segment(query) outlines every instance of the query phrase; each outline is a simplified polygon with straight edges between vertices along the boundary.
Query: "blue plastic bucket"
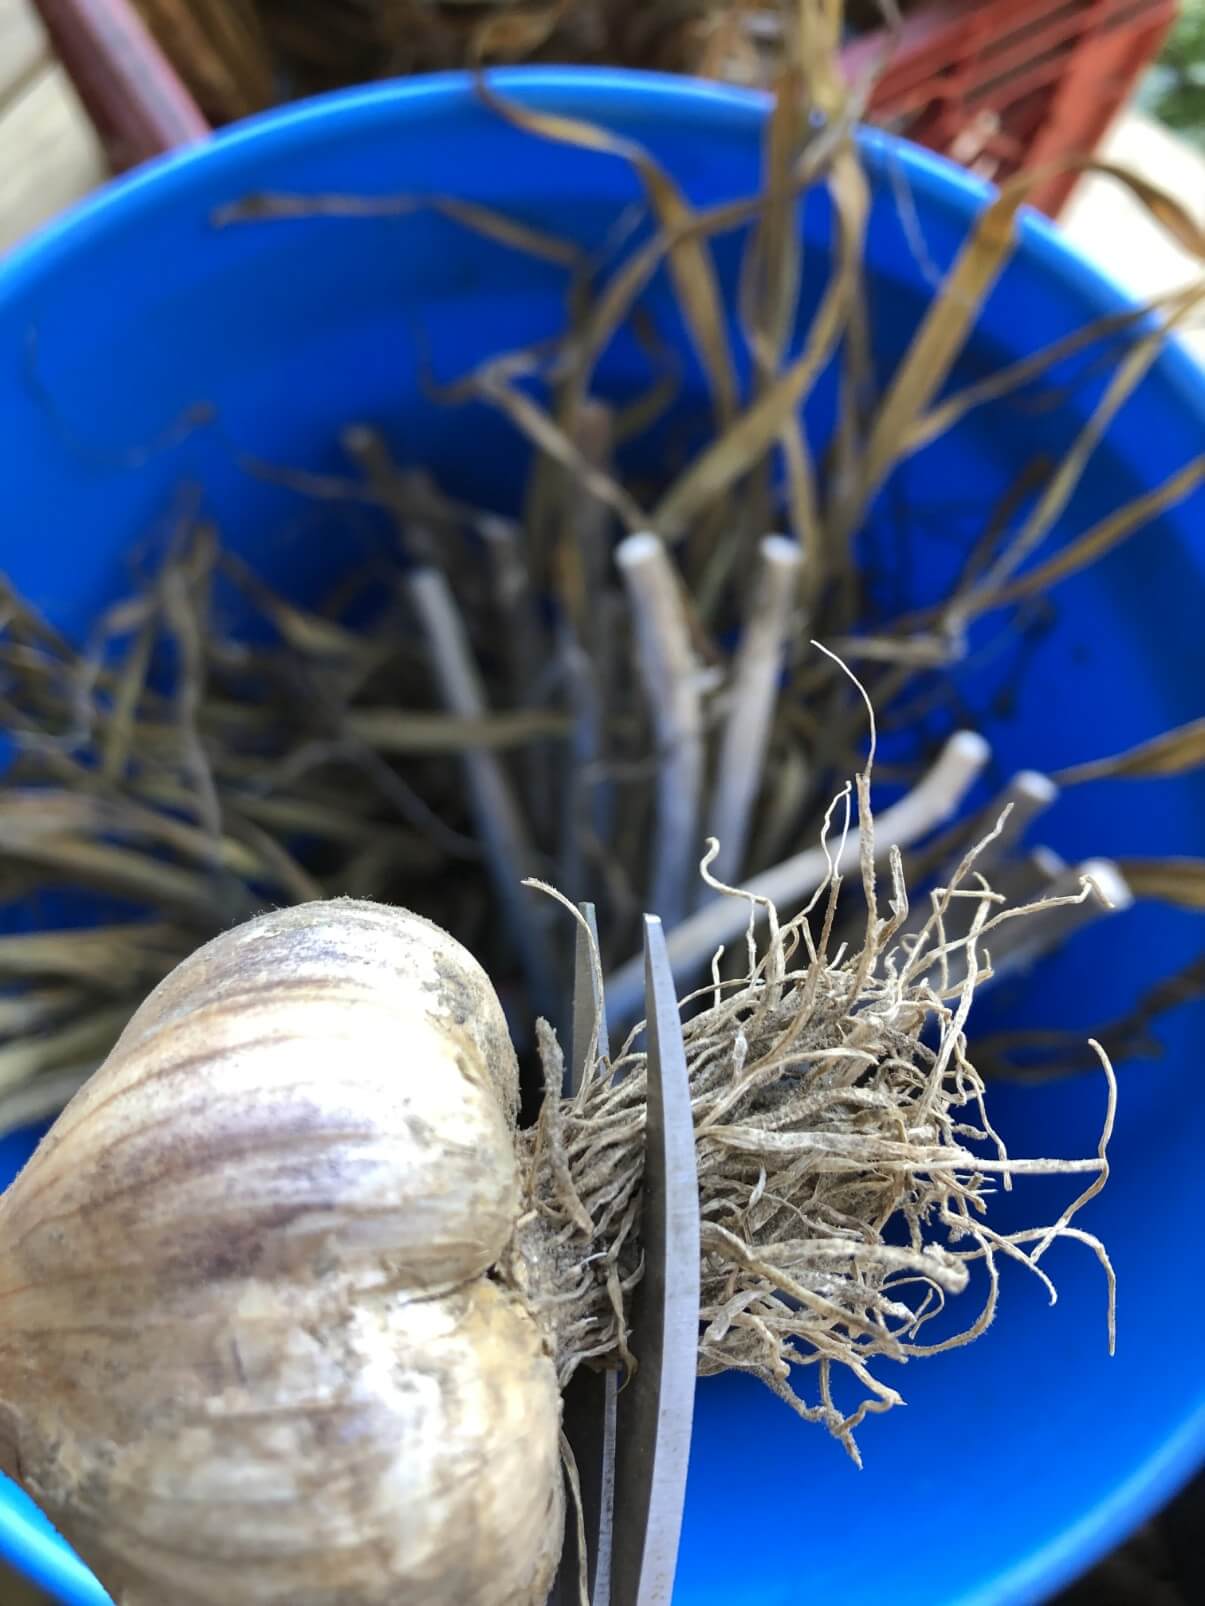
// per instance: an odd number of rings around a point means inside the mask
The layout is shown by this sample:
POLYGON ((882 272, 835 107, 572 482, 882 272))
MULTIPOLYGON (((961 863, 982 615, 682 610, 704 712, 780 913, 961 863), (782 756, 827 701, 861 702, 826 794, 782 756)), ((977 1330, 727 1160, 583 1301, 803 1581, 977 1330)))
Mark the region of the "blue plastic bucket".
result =
MULTIPOLYGON (((525 456, 497 417, 434 405, 420 383, 427 354, 442 377, 560 327, 565 277, 429 214, 366 222, 306 222, 215 231, 212 209, 254 190, 289 188, 468 196, 599 248, 638 190, 621 160, 566 150, 501 126, 457 76, 372 88, 277 112, 115 184, 8 261, 0 274, 0 438, 5 456, 3 566, 58 624, 76 633, 124 583, 123 553, 166 514, 180 480, 200 479, 227 539, 300 591, 340 564, 341 553, 312 538, 312 512, 291 493, 240 471, 234 451, 309 468, 337 467, 336 430, 350 418, 378 422, 403 458, 433 464, 450 490, 503 502, 516 496, 525 456), (175 438, 171 426, 198 400, 216 404, 219 423, 175 438)), ((1205 1445, 1205 1374, 1195 1333, 1202 1315, 1203 1019, 1198 1009, 1168 1022, 1165 1058, 1124 1072, 1112 1183, 1082 1218, 1109 1243, 1120 1280, 1118 1356, 1106 1357, 1102 1274, 1080 1245, 1057 1244, 1045 1263, 1062 1290, 1057 1309, 1019 1267, 1005 1266, 1001 1315, 974 1347, 886 1373, 909 1405, 863 1428, 864 1473, 759 1386, 734 1377, 701 1384, 678 1588, 679 1603, 942 1606, 1039 1600, 1104 1552, 1194 1471, 1205 1445)), ((1026 764, 1047 768, 1117 750, 1201 712, 1205 496, 1168 513, 1097 569, 1068 581, 1006 709, 984 717, 1002 775, 1026 764)), ((874 551, 921 594, 1026 461, 1066 444, 1102 385, 1102 369, 1078 364, 1044 384, 1045 409, 1008 401, 974 414, 898 472, 872 515, 874 551)), ((542 70, 499 76, 529 103, 595 119, 647 144, 698 202, 749 193, 756 184, 765 101, 751 94, 630 74, 542 70)), ((986 194, 962 173, 909 147, 867 136, 875 194, 867 261, 876 365, 889 373, 986 194)), ((1142 908, 1075 941, 1037 987, 995 1004, 1030 1020, 1086 1027, 1121 1011, 1142 986, 1191 956, 1193 924, 1163 910, 1142 908)), ((955 378, 965 381, 1126 303, 1035 217, 984 312, 955 378)), ((1072 500, 1057 540, 1180 467, 1204 444, 1205 384, 1187 357, 1172 349, 1122 412, 1072 500)), ((1205 852, 1205 791, 1200 781, 1083 787, 1060 802, 1045 838, 1069 853, 1205 852)), ((1036 1091, 998 1087, 992 1112, 1016 1153, 1092 1154, 1105 1098, 1100 1080, 1088 1077, 1036 1091)), ((0 1552, 71 1606, 100 1606, 104 1593, 17 1490, 0 1489, 0 1552)), ((998 1202, 1005 1226, 1052 1220, 1074 1188, 1025 1184, 998 1202)), ((822 288, 830 233, 827 203, 815 197, 804 208, 808 311, 822 288)), ((646 383, 636 352, 617 351, 604 372, 616 392, 646 383)), ((716 245, 724 288, 735 300, 737 241, 716 245)), ((0 1148, 5 1177, 23 1161, 33 1137, 0 1148)), ((808 426, 821 437, 833 402, 821 387, 808 426)), ((967 700, 985 696, 986 671, 969 672, 967 700)))

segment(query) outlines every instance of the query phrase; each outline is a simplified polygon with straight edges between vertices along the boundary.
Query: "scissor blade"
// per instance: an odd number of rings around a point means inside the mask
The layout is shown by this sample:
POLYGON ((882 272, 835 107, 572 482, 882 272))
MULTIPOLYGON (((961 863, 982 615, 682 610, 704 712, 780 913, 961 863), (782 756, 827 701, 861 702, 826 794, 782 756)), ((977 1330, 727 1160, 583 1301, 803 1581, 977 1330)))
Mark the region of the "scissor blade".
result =
POLYGON ((684 1503, 695 1394, 700 1290, 698 1182, 689 1083, 678 1007, 660 919, 645 916, 645 969, 648 1091, 642 1230, 645 1270, 635 1297, 629 1343, 639 1367, 620 1397, 617 1429, 612 1606, 668 1606, 672 1596, 684 1503))
MULTIPOLYGON (((595 1372, 582 1365, 574 1374, 563 1395, 563 1427, 577 1463, 582 1516, 585 1536, 588 1598, 592 1606, 610 1606, 612 1595, 613 1530, 616 1468, 617 1372, 595 1372)), ((564 1545, 551 1600, 559 1606, 580 1606, 580 1570, 576 1513, 570 1503, 566 1512, 564 1545)))
MULTIPOLYGON (((563 1428, 577 1464, 585 1542, 590 1606, 609 1606, 611 1595, 612 1528, 614 1499, 617 1374, 613 1371, 598 1373, 582 1365, 573 1376, 563 1395, 563 1428)), ((575 954, 570 1055, 566 1073, 566 1097, 575 1094, 598 1054, 608 1054, 606 1026, 589 939, 598 940, 594 904, 584 903, 578 906, 590 930, 578 926, 575 954)), ((580 1606, 580 1570, 576 1514, 571 1507, 566 1511, 565 1538, 558 1573, 549 1602, 559 1606, 580 1606)))

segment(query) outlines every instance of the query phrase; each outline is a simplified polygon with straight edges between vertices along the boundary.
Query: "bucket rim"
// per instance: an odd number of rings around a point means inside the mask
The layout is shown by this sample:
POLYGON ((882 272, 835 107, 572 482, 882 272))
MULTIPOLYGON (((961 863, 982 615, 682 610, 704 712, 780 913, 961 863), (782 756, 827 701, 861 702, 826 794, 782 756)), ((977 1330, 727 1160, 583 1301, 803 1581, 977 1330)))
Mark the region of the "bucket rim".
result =
MULTIPOLYGON (((0 265, 0 303, 69 256, 85 250, 97 235, 156 207, 164 197, 211 181, 225 171, 235 176, 246 159, 303 147, 321 139, 335 119, 346 129, 377 125, 401 106, 478 104, 472 73, 456 70, 395 79, 334 91, 270 109, 216 131, 212 137, 157 158, 108 182, 19 243, 0 265)), ((534 105, 585 99, 604 121, 608 109, 639 110, 645 116, 750 132, 761 126, 772 100, 765 91, 669 73, 607 67, 521 66, 491 70, 487 80, 501 92, 534 105)), ((945 158, 888 131, 861 126, 857 138, 873 177, 888 178, 895 164, 925 204, 968 224, 997 192, 995 187, 945 158)), ((1073 246, 1045 216, 1025 205, 1020 212, 1017 254, 1061 281, 1081 300, 1088 315, 1098 317, 1136 308, 1140 302, 1073 246)), ((1205 370, 1174 334, 1152 369, 1205 424, 1205 370)))

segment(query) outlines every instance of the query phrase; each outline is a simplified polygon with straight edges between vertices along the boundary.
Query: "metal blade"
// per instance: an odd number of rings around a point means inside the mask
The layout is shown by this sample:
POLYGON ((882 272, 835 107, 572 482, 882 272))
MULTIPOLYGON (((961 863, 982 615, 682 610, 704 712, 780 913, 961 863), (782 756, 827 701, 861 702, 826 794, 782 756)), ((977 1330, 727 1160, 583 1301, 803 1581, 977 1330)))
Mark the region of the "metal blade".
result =
POLYGON ((648 1093, 642 1234, 646 1270, 635 1296, 630 1344, 639 1367, 621 1395, 617 1429, 612 1606, 668 1606, 672 1596, 684 1503, 695 1394, 700 1290, 698 1185, 690 1091, 676 994, 660 919, 645 916, 645 974, 648 1093))
MULTIPOLYGON (((596 1372, 583 1365, 574 1374, 563 1395, 563 1428, 577 1462, 586 1546, 590 1606, 610 1606, 618 1378, 616 1371, 596 1372)), ((606 1026, 586 929, 577 929, 572 1007, 572 1040, 566 1074, 566 1097, 575 1094, 593 1061, 593 1051, 608 1053, 606 1026)), ((566 1513, 564 1546, 550 1601, 558 1606, 579 1606, 579 1552, 575 1514, 571 1506, 566 1513)), ((594 904, 578 905, 597 943, 597 929, 594 904)))

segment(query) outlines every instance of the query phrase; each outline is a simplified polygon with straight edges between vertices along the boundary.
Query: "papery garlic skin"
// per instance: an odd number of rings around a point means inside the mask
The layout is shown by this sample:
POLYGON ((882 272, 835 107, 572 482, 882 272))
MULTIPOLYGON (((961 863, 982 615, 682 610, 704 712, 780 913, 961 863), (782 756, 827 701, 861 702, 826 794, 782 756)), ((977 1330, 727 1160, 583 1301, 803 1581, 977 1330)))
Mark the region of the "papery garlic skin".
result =
POLYGON ((207 944, 157 987, 0 1204, 0 1455, 123 1606, 517 1606, 544 1601, 561 1544, 560 1401, 547 1338, 520 1298, 489 1276, 513 1234, 518 1195, 513 1129, 518 1072, 499 1002, 481 968, 443 931, 404 911, 342 899, 268 914, 207 944))

